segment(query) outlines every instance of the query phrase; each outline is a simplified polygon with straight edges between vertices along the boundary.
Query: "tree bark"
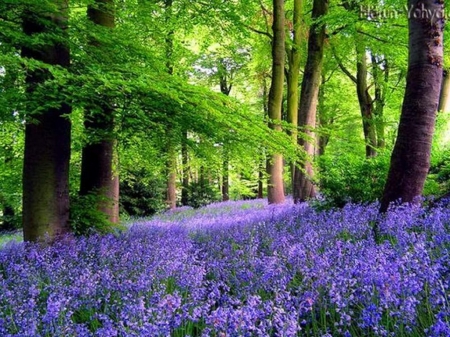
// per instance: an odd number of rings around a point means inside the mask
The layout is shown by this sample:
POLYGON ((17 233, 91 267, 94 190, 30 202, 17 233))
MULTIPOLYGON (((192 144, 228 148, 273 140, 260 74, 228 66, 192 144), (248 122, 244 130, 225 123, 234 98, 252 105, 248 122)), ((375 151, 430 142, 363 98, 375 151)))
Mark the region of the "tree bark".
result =
MULTIPOLYGON (((66 115, 71 113, 71 107, 65 103, 60 103, 58 107, 46 108, 38 115, 28 116, 25 131, 25 143, 23 177, 23 233, 25 241, 43 241, 47 239, 52 241, 69 231, 69 189, 68 185, 71 135, 71 124, 66 115)), ((23 46, 21 53, 22 58, 28 58, 67 68, 70 64, 70 56, 69 47, 64 43, 68 18, 66 1, 54 0, 55 9, 54 13, 39 14, 29 9, 24 11, 22 26, 24 33, 31 37, 40 34, 50 34, 56 37, 44 45, 32 46, 23 46)), ((44 83, 50 76, 49 72, 43 69, 30 70, 26 75, 26 90, 29 95, 33 95, 37 87, 44 83)))
MULTIPOLYGON (((417 16, 412 15, 409 19, 409 56, 406 88, 397 138, 392 155, 390 167, 380 206, 380 212, 386 212, 390 203, 399 200, 403 202, 416 202, 418 197, 422 194, 424 183, 429 169, 431 145, 435 126, 436 114, 438 107, 443 71, 443 34, 444 20, 421 15, 417 16)), ((422 5, 431 13, 443 13, 443 4, 433 0, 409 0, 408 8, 416 9, 415 13, 421 13, 422 5)))
MULTIPOLYGON (((221 187, 222 195, 222 201, 229 201, 229 148, 228 150, 229 145, 225 141, 223 145, 223 149, 222 176, 222 189, 221 187)), ((232 80, 228 76, 226 67, 224 63, 223 59, 220 59, 218 64, 219 74, 220 89, 222 94, 229 96, 233 85, 232 80)))
POLYGON ((388 84, 389 76, 389 67, 388 63, 386 59, 383 60, 384 69, 381 71, 378 63, 380 62, 375 55, 372 54, 372 74, 374 81, 375 90, 374 107, 374 118, 376 133, 377 148, 380 149, 384 148, 386 143, 385 138, 385 126, 384 115, 385 97, 386 85, 388 84), (384 78, 381 77, 384 71, 384 78))
POLYGON ((264 176, 265 162, 266 162, 264 154, 262 152, 258 167, 258 188, 257 197, 260 199, 264 198, 264 176))
MULTIPOLYGON (((281 132, 281 123, 284 76, 285 48, 285 30, 284 26, 285 22, 284 4, 284 0, 273 0, 274 15, 272 30, 273 30, 272 49, 272 80, 269 95, 268 107, 269 127, 274 130, 281 132)), ((273 154, 271 159, 267 162, 267 171, 269 175, 268 188, 268 201, 270 204, 282 203, 285 201, 283 177, 283 157, 279 154, 273 154)))
POLYGON ((438 110, 442 112, 450 112, 450 77, 449 73, 447 69, 443 69, 443 76, 440 95, 439 108, 438 110))
POLYGON ((169 147, 167 155, 168 156, 167 161, 167 182, 166 199, 166 203, 169 209, 176 209, 176 199, 177 201, 176 193, 177 163, 177 153, 173 144, 171 144, 169 139, 169 147))
MULTIPOLYGON (((110 138, 102 137, 104 139, 85 145, 82 151, 82 161, 80 191, 80 195, 87 195, 93 193, 96 195, 96 209, 104 214, 111 223, 119 223, 119 180, 115 165, 116 161, 115 156, 115 140, 110 138)), ((95 132, 99 130, 105 131, 109 129, 100 123, 97 116, 95 121, 86 121, 85 125, 87 132, 95 132)), ((112 122, 106 122, 109 126, 112 122)))
MULTIPOLYGON (((263 147, 260 151, 259 167, 258 172, 258 198, 264 198, 264 186, 265 174, 267 171, 267 159, 266 152, 263 147)), ((267 81, 266 74, 262 74, 262 100, 263 106, 264 118, 268 118, 268 90, 269 92, 267 81)))
MULTIPOLYGON (((82 163, 80 187, 80 195, 85 195, 93 193, 97 198, 96 203, 96 207, 98 211, 102 212, 111 223, 119 223, 119 185, 118 168, 116 166, 115 154, 116 142, 114 134, 114 110, 106 98, 100 98, 100 100, 105 101, 89 108, 85 113, 85 129, 90 138, 89 143, 84 146, 82 150, 82 163)), ((87 13, 88 19, 97 25, 112 29, 115 27, 114 4, 114 0, 96 0, 93 5, 89 5, 87 13)), ((101 49, 101 43, 95 39, 91 39, 91 44, 101 49)))
POLYGON ((362 120, 364 136, 366 145, 366 158, 370 158, 376 156, 377 140, 376 130, 374 120, 374 107, 372 98, 369 93, 369 88, 367 82, 367 77, 368 73, 367 66, 367 58, 365 46, 357 41, 356 49, 357 59, 357 66, 356 85, 358 100, 359 102, 362 120))
MULTIPOLYGON (((291 47, 287 46, 288 62, 288 68, 286 73, 287 81, 287 121, 290 125, 289 133, 292 137, 292 141, 296 144, 297 142, 297 138, 299 95, 299 83, 300 65, 301 57, 300 50, 302 39, 302 21, 301 19, 303 4, 302 0, 294 0, 293 19, 293 25, 291 47)), ((292 163, 291 168, 291 183, 293 188, 294 181, 295 163, 292 163)))
POLYGON ((189 160, 187 143, 188 137, 187 131, 183 131, 182 136, 182 149, 181 147, 182 155, 182 188, 181 203, 183 206, 188 205, 189 193, 189 160))
POLYGON ((313 164, 313 160, 315 152, 315 135, 314 130, 316 126, 316 119, 319 90, 322 78, 322 69, 325 37, 326 37, 324 23, 316 21, 327 13, 329 4, 328 0, 314 0, 313 6, 312 17, 315 23, 311 24, 308 45, 308 55, 302 82, 298 120, 299 129, 305 134, 298 138, 298 143, 304 150, 307 157, 304 163, 298 163, 295 170, 294 189, 293 196, 296 203, 315 197, 316 192, 313 182, 314 173, 313 164))
POLYGON ((229 194, 229 155, 228 151, 225 147, 224 150, 223 157, 222 178, 222 199, 223 201, 227 201, 230 199, 229 194))
POLYGON ((325 154, 326 147, 329 143, 330 135, 327 129, 333 124, 333 118, 330 118, 325 112, 326 108, 324 103, 325 93, 324 86, 326 81, 324 76, 322 73, 322 80, 321 85, 319 89, 319 96, 318 100, 319 110, 317 127, 321 129, 317 141, 318 146, 317 150, 317 154, 319 157, 325 154))
MULTIPOLYGON (((167 169, 166 196, 166 202, 169 209, 176 209, 176 187, 177 165, 177 153, 173 139, 175 138, 175 130, 169 130, 168 134, 167 155, 168 157, 166 165, 167 169)), ((173 50, 174 32, 172 28, 172 12, 173 0, 164 0, 165 12, 166 27, 170 27, 165 39, 166 57, 166 66, 167 72, 172 76, 174 72, 173 57, 173 50)))

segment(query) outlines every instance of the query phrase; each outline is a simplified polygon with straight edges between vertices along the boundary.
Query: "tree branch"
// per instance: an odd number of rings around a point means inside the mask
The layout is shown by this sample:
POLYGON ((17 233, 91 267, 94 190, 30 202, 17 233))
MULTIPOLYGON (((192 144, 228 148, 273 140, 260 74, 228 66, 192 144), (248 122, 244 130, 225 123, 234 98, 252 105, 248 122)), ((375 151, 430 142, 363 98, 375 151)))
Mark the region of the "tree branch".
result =
POLYGON ((361 30, 357 30, 357 33, 370 37, 380 42, 385 43, 389 43, 391 42, 384 39, 378 37, 369 33, 365 32, 361 30))
POLYGON ((267 36, 268 37, 271 39, 273 38, 271 34, 267 32, 262 31, 254 28, 248 25, 243 25, 247 28, 256 33, 267 36))
POLYGON ((344 73, 345 74, 355 83, 357 83, 357 81, 356 77, 349 72, 347 68, 345 68, 345 67, 340 59, 337 55, 335 50, 334 47, 332 47, 332 51, 335 58, 337 62, 339 67, 344 73))

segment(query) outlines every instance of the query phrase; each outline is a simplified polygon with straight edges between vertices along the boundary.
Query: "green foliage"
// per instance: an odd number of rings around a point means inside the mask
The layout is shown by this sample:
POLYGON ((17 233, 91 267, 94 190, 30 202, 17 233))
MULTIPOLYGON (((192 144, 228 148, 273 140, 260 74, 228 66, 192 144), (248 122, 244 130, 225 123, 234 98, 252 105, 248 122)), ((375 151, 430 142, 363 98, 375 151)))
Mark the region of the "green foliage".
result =
POLYGON ((197 182, 192 182, 188 187, 188 201, 187 206, 190 206, 194 208, 198 208, 221 200, 221 195, 219 190, 212 185, 208 184, 204 181, 197 182))
POLYGON ((424 195, 438 197, 444 195, 450 191, 450 149, 445 148, 441 148, 435 147, 433 150, 430 169, 429 174, 425 183, 424 191, 424 195))
POLYGON ((425 196, 429 196, 438 197, 442 195, 444 191, 442 186, 439 182, 439 178, 435 175, 431 174, 429 174, 426 179, 423 191, 423 195, 425 196))
POLYGON ((234 200, 247 199, 252 199, 256 198, 258 189, 258 183, 255 179, 251 180, 247 179, 236 179, 236 181, 230 187, 230 198, 234 200))
POLYGON ((5 211, 5 207, 4 207, 2 212, 2 216, 0 216, 0 232, 3 231, 9 231, 21 228, 22 220, 21 215, 15 212, 13 207, 9 206, 10 213, 6 212, 5 211))
MULTIPOLYGON (((188 205, 198 207, 220 199, 219 182, 222 174, 223 150, 226 146, 230 164, 230 195, 231 199, 255 197, 258 168, 263 153, 283 153, 287 164, 303 155, 285 134, 268 130, 264 114, 264 89, 270 85, 270 2, 235 1, 229 2, 214 0, 206 2, 174 1, 169 10, 162 1, 120 1, 115 3, 116 28, 110 29, 93 24, 86 16, 86 7, 94 0, 70 2, 67 41, 71 50, 71 68, 67 69, 20 57, 20 46, 40 46, 53 40, 61 41, 61 34, 35 34, 29 37, 21 30, 22 10, 41 12, 54 7, 51 1, 9 0, 0 4, 0 128, 3 138, 0 142, 0 208, 10 204, 18 215, 21 210, 21 182, 24 120, 64 101, 72 104, 72 155, 70 188, 73 195, 77 194, 81 164, 81 148, 95 136, 83 132, 85 114, 100 111, 106 102, 113 106, 119 155, 118 173, 121 178, 121 208, 124 213, 134 216, 148 216, 166 208, 165 196, 167 144, 172 144, 180 154, 183 133, 187 133, 188 168, 191 179, 188 205), (45 69, 47 79, 30 94, 26 92, 24 82, 27 72, 45 69), (216 91, 222 78, 232 87, 230 98, 216 91), (196 181, 201 167, 207 167, 209 177, 204 182, 196 181), (168 35, 174 41, 169 56, 167 52, 168 35), (173 66, 173 74, 167 74, 168 62, 173 66)), ((319 124, 317 134, 327 137, 326 155, 319 161, 321 191, 335 205, 341 205, 348 200, 359 202, 372 201, 380 197, 389 161, 387 152, 372 160, 365 160, 360 112, 354 84, 341 70, 336 61, 338 57, 352 74, 356 72, 355 43, 358 39, 365 44, 368 56, 373 53, 389 61, 389 78, 385 80, 386 103, 382 120, 386 127, 386 139, 389 147, 393 143, 402 99, 407 58, 407 29, 406 16, 385 20, 364 20, 360 17, 359 4, 351 11, 333 0, 326 21, 329 39, 325 53, 322 94, 319 104, 319 124)), ((92 208, 90 197, 77 197, 73 198, 72 223, 77 233, 93 230, 104 231, 107 225, 96 211, 86 211, 82 208, 92 208)), ((436 194, 449 190, 450 166, 448 153, 440 148, 433 153, 431 174, 425 188, 425 194, 436 194)), ((312 2, 305 2, 304 10, 305 37, 299 47, 305 53, 312 2)), ((388 0, 382 5, 387 9, 404 10, 404 4, 394 0, 388 0)), ((286 2, 288 25, 291 21, 293 1, 286 2)), ((180 178, 182 158, 179 154, 177 172, 180 178)), ((379 5, 375 0, 364 0, 361 4, 379 5)), ((374 97, 375 87, 370 83, 370 94, 374 97)), ((448 127, 438 125, 444 136, 448 127)))
POLYGON ((444 195, 450 191, 450 149, 449 145, 450 135, 449 131, 450 123, 450 115, 447 113, 439 113, 437 117, 436 126, 436 130, 434 135, 431 154, 429 174, 425 183, 424 191, 424 195, 438 197, 444 195))
POLYGON ((1 214, 0 219, 0 230, 12 230, 21 227, 21 214, 20 214, 22 198, 21 190, 23 143, 22 127, 18 122, 18 116, 12 114, 6 117, 6 121, 0 121, 0 132, 2 135, 2 140, 0 143, 0 210, 1 214))
POLYGON ((165 194, 165 184, 163 177, 150 175, 145 169, 141 169, 128 172, 125 178, 121 183, 120 188, 120 200, 121 212, 130 216, 143 217, 150 216, 167 208, 164 202, 165 194))
POLYGON ((91 194, 81 196, 77 194, 71 196, 71 202, 70 223, 72 231, 75 235, 88 235, 96 233, 106 234, 107 233, 113 233, 124 229, 124 227, 118 224, 114 224, 109 221, 104 213, 98 210, 95 206, 100 202, 109 202, 109 201, 93 193, 91 194))
POLYGON ((324 155, 320 160, 320 190, 327 202, 334 206, 341 207, 350 201, 358 203, 372 202, 381 197, 386 179, 390 161, 389 153, 383 152, 376 157, 369 159, 365 159, 362 154, 358 156, 350 153, 336 153, 329 155, 324 155))

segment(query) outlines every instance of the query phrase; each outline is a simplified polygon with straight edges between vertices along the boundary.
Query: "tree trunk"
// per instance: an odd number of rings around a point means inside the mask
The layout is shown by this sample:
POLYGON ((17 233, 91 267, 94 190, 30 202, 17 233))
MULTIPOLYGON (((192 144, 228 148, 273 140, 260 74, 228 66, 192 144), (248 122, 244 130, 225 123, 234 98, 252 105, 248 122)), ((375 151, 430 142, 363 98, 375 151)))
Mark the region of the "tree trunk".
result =
MULTIPOLYGON (((272 80, 269 95, 268 105, 269 127, 280 132, 281 132, 281 123, 284 76, 285 48, 285 30, 284 26, 285 22, 284 4, 284 0, 273 0, 274 17, 273 21, 272 60, 272 80)), ((283 203, 285 200, 283 178, 283 157, 279 154, 273 154, 267 165, 267 171, 269 175, 268 188, 268 203, 283 203)))
MULTIPOLYGON (((444 20, 425 17, 419 19, 412 15, 409 19, 409 58, 406 88, 397 139, 393 151, 387 180, 381 201, 380 212, 385 212, 391 202, 401 199, 401 202, 415 202, 422 193, 425 180, 429 169, 431 145, 434 131, 436 114, 438 107, 443 71, 442 67, 443 57, 443 32, 444 20)), ((443 13, 443 4, 433 0, 409 0, 408 8, 413 7, 420 13, 423 5, 431 13, 443 13)))
POLYGON ((375 124, 376 132, 377 148, 380 149, 384 148, 386 143, 385 138, 385 128, 384 115, 385 97, 386 85, 388 84, 389 76, 389 67, 388 63, 386 59, 383 60, 384 70, 384 79, 382 79, 382 72, 380 69, 376 56, 372 54, 372 75, 374 80, 375 92, 374 120, 375 124))
POLYGON ((168 208, 172 210, 176 208, 176 186, 177 170, 176 172, 177 164, 177 153, 172 143, 169 146, 167 162, 167 180, 166 203, 168 208))
POLYGON ((222 177, 222 200, 227 202, 230 198, 229 197, 229 154, 226 148, 224 148, 223 160, 222 177))
POLYGON ((298 120, 299 129, 303 131, 304 135, 298 139, 299 146, 303 147, 307 157, 304 163, 298 163, 295 171, 295 175, 293 196, 296 203, 315 197, 315 188, 312 180, 314 175, 313 164, 313 160, 315 152, 315 133, 318 95, 321 81, 325 36, 325 24, 316 21, 327 13, 329 4, 328 0, 314 0, 313 6, 312 17, 315 23, 311 24, 308 45, 308 55, 302 82, 298 120))
MULTIPOLYGON (((96 209, 104 214, 111 223, 119 223, 119 180, 118 175, 114 166, 117 161, 115 159, 115 141, 105 136, 100 141, 96 140, 92 143, 85 145, 82 151, 82 162, 80 188, 80 195, 87 195, 93 193, 96 195, 96 209)), ((113 122, 106 122, 107 125, 99 123, 99 116, 95 116, 96 121, 85 121, 85 127, 88 133, 94 133, 99 130, 106 131, 113 122)), ((106 112, 107 108, 102 111, 106 112)))
POLYGON ((259 163, 258 172, 258 190, 257 195, 259 199, 265 198, 264 197, 264 173, 265 165, 266 159, 265 161, 265 157, 262 153, 259 163))
POLYGON ((439 109, 437 110, 444 112, 450 112, 450 77, 449 73, 447 69, 443 69, 443 76, 441 90, 440 94, 439 109))
POLYGON ((333 118, 330 118, 325 112, 325 106, 324 102, 325 96, 325 78, 322 73, 322 80, 321 85, 319 89, 319 97, 318 102, 319 108, 318 121, 317 126, 320 130, 319 136, 317 141, 318 145, 317 154, 319 157, 325 154, 326 147, 329 142, 330 136, 327 128, 330 127, 333 122, 333 118))
MULTIPOLYGON (((264 186, 265 172, 267 172, 267 159, 266 153, 264 148, 261 149, 258 173, 258 198, 264 198, 264 186)), ((268 118, 268 87, 266 77, 263 73, 262 87, 263 91, 262 100, 263 98, 263 106, 264 118, 268 118)))
MULTIPOLYGON (((222 201, 229 201, 229 153, 228 144, 224 143, 223 146, 223 156, 222 179, 222 201)), ((227 75, 227 70, 225 65, 223 59, 220 59, 218 67, 219 71, 219 75, 220 89, 222 94, 229 96, 232 88, 233 84, 227 75)))
MULTIPOLYGON (((173 130, 168 131, 168 145, 167 154, 168 158, 167 163, 166 201, 166 202, 169 209, 176 209, 176 187, 177 165, 177 159, 176 161, 177 154, 175 148, 173 130)), ((172 76, 174 72, 173 59, 173 50, 174 32, 172 28, 172 10, 173 0, 164 0, 165 12, 165 17, 166 25, 169 29, 165 39, 166 57, 166 66, 167 72, 172 76)))
MULTIPOLYGON (((113 166, 118 163, 115 160, 115 154, 116 142, 114 134, 114 110, 106 98, 99 97, 102 102, 92 107, 85 112, 85 129, 90 138, 89 143, 84 146, 82 150, 82 163, 80 187, 80 194, 85 195, 93 193, 97 198, 96 203, 96 207, 98 211, 102 212, 111 223, 119 223, 119 185, 118 168, 113 166)), ((94 24, 112 29, 115 27, 114 6, 114 0, 96 0, 93 5, 88 6, 87 16, 94 24)), ((93 38, 91 44, 101 49, 101 43, 93 38)))
MULTIPOLYGON (((291 48, 286 47, 288 56, 287 82, 287 121, 290 125, 289 133, 292 138, 292 140, 296 145, 297 141, 298 114, 299 96, 299 78, 301 57, 300 52, 302 34, 302 22, 301 18, 303 5, 302 0, 294 0, 293 19, 293 28, 292 33, 293 37, 291 42, 292 46, 291 48)), ((293 188, 294 181, 295 163, 292 163, 291 168, 291 183, 293 188)))
POLYGON ((376 156, 377 141, 375 124, 374 121, 374 109, 372 97, 370 96, 367 81, 368 70, 367 69, 367 57, 364 45, 357 41, 356 51, 357 57, 357 68, 356 85, 358 100, 359 102, 362 120, 364 136, 366 145, 366 158, 370 158, 376 156))
POLYGON ((182 136, 182 149, 181 147, 182 155, 182 186, 181 203, 184 207, 188 204, 189 194, 189 164, 188 149, 187 144, 188 136, 187 131, 183 131, 182 136))
MULTIPOLYGON (((71 113, 71 107, 65 103, 60 103, 58 107, 46 108, 38 115, 32 115, 27 121, 25 129, 25 143, 23 177, 23 232, 25 241, 42 241, 46 239, 54 240, 69 231, 69 185, 68 187, 71 136, 71 122, 66 116, 71 113)), ((68 46, 64 43, 65 37, 59 36, 59 29, 65 34, 68 18, 66 1, 54 0, 55 12, 43 14, 26 9, 23 15, 23 32, 29 36, 40 34, 47 34, 56 35, 58 40, 53 40, 44 45, 24 46, 21 52, 22 57, 42 61, 48 64, 68 67, 70 63, 70 54, 68 46)), ((26 91, 31 96, 35 91, 46 79, 50 78, 49 72, 43 69, 30 70, 26 75, 26 91)))

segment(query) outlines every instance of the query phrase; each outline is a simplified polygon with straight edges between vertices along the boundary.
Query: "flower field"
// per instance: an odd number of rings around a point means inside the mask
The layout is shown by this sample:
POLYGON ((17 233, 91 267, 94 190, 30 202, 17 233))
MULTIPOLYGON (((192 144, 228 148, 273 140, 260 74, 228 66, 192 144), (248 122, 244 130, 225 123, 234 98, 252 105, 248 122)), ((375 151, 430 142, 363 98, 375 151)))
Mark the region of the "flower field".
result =
POLYGON ((269 206, 262 200, 214 204, 199 210, 185 209, 133 224, 124 234, 81 238, 67 238, 47 249, 36 245, 13 242, 0 249, 0 336, 245 336, 450 336, 450 209, 439 207, 428 210, 416 207, 398 207, 381 218, 377 212, 377 205, 348 205, 341 210, 318 211, 306 204, 269 206), (372 236, 372 226, 379 220, 382 240, 377 245, 372 236))

